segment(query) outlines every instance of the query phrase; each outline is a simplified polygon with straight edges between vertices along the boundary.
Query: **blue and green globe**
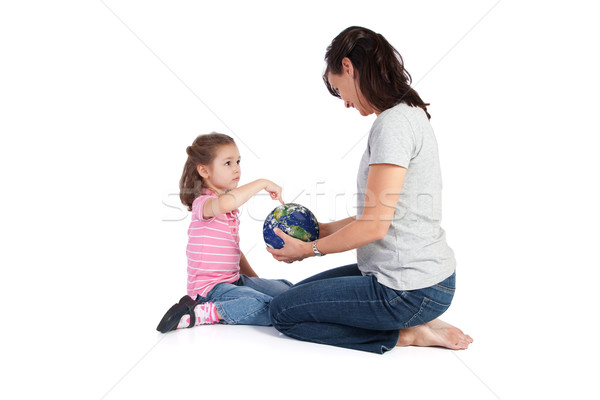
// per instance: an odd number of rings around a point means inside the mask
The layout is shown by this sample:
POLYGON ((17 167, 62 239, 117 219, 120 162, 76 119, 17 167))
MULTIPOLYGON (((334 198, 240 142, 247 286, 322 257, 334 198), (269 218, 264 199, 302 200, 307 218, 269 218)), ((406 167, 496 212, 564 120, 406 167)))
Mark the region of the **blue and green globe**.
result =
POLYGON ((279 228, 288 235, 306 242, 313 241, 319 238, 319 228, 317 220, 312 212, 307 208, 299 204, 289 203, 276 207, 267 217, 263 226, 263 237, 268 247, 279 249, 284 246, 283 240, 273 232, 273 228, 279 228))

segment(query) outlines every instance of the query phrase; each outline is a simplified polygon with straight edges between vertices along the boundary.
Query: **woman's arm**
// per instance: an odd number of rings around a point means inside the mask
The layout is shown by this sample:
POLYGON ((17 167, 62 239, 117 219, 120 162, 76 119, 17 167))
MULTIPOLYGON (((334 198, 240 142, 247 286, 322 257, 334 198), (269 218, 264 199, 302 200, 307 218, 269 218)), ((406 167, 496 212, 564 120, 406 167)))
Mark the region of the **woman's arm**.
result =
POLYGON ((330 235, 357 219, 354 215, 353 217, 349 217, 345 219, 332 222, 328 223, 319 223, 319 240, 330 235))
POLYGON ((241 253, 241 257, 239 267, 240 265, 240 273, 245 275, 249 277, 259 277, 256 273, 252 268, 243 253, 241 253))
POLYGON ((202 216, 206 219, 229 212, 238 208, 249 200, 250 198, 263 189, 270 193, 272 200, 278 200, 284 205, 281 195, 282 190, 281 187, 270 181, 265 179, 260 179, 244 185, 220 195, 216 198, 209 198, 205 203, 202 216))
MULTIPOLYGON (((406 168, 390 164, 372 164, 369 169, 365 198, 365 204, 362 216, 354 221, 342 220, 348 223, 335 232, 318 240, 317 247, 321 253, 326 254, 343 252, 360 247, 366 244, 383 238, 387 232, 391 223, 406 174, 406 168)), ((284 240, 284 247, 278 250, 269 248, 267 249, 278 261, 296 261, 313 255, 312 243, 306 243, 291 237, 276 229, 277 234, 284 240)))

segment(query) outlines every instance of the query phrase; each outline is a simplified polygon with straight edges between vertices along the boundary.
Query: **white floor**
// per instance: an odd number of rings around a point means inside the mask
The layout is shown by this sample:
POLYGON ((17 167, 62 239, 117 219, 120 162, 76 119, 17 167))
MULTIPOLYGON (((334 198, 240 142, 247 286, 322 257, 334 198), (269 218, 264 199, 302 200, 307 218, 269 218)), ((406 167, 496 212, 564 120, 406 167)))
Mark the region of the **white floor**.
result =
MULTIPOLYGON (((427 399, 445 398, 467 399, 593 398, 597 390, 593 384, 597 371, 588 364, 597 352, 575 343, 560 347, 553 343, 557 336, 540 337, 533 325, 519 325, 527 329, 521 332, 500 327, 503 319, 463 317, 467 314, 447 312, 446 320, 462 319, 462 326, 476 338, 474 344, 467 351, 453 351, 437 348, 397 348, 383 356, 302 342, 284 337, 271 327, 227 326, 204 326, 165 335, 141 332, 122 335, 136 341, 109 348, 103 357, 105 361, 112 354, 120 362, 112 364, 110 371, 100 370, 105 386, 95 386, 106 399, 157 398, 164 396, 185 396, 199 388, 205 394, 227 393, 234 397, 247 393, 275 399, 284 397, 301 398, 308 396, 319 398, 371 398, 376 395, 405 396, 427 399)), ((526 322, 516 315, 515 320, 526 322)))
POLYGON ((579 336, 565 326, 562 330, 519 313, 514 302, 504 302, 510 310, 505 311, 495 308, 502 305, 489 297, 478 298, 490 307, 489 313, 478 313, 479 305, 469 306, 464 300, 472 290, 465 289, 443 319, 460 326, 476 339, 467 351, 454 351, 438 348, 397 348, 383 355, 378 355, 297 341, 284 337, 271 327, 233 326, 203 326, 162 335, 153 330, 164 309, 164 302, 144 296, 124 296, 117 284, 116 290, 85 299, 65 299, 57 304, 56 297, 50 302, 27 300, 28 310, 47 313, 40 318, 41 323, 27 325, 29 314, 21 313, 21 325, 5 331, 2 344, 5 375, 2 391, 16 395, 7 398, 128 399, 135 398, 177 398, 217 395, 232 398, 249 395, 260 398, 370 398, 375 395, 408 396, 426 399, 446 398, 465 399, 594 398, 597 369, 588 366, 598 355, 598 350, 582 342, 592 340, 592 335, 583 331, 579 336))
MULTIPOLYGON (((304 2, 190 2, 106 1, 2 2, 0 6, 0 250, 0 399, 117 399, 200 398, 218 394, 231 398, 370 398, 378 394, 400 399, 598 399, 598 248, 599 207, 597 125, 600 60, 596 49, 600 27, 592 2, 436 1, 304 2), (458 289, 452 306, 443 319, 462 328, 476 340, 467 351, 456 352, 435 348, 402 348, 381 356, 290 340, 270 328, 210 325, 161 336, 154 330, 161 316, 185 291, 185 250, 188 213, 178 204, 177 191, 186 148, 197 134, 216 130, 236 137, 243 159, 242 183, 266 177, 284 186, 284 199, 305 204, 324 222, 355 214, 355 175, 374 116, 363 118, 327 93, 321 80, 325 47, 340 30, 357 23, 382 33, 402 54, 418 93, 428 102, 439 146, 444 180, 444 227, 458 260, 458 289)), ((258 196, 242 207, 241 246, 260 276, 297 281, 322 270, 352 262, 354 254, 332 255, 288 266, 277 263, 265 252, 261 236, 262 219, 275 205, 265 196, 258 196)))

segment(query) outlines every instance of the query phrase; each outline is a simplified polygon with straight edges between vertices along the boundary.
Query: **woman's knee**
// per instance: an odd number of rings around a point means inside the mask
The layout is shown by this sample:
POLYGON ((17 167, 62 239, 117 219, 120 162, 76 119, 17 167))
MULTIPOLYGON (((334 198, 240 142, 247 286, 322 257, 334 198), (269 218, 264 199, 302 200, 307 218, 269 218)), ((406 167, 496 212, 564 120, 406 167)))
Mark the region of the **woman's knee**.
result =
POLYGON ((284 311, 287 300, 285 299, 287 292, 285 292, 276 296, 272 299, 269 305, 269 316, 271 323, 277 330, 282 331, 285 329, 286 324, 284 311))
POLYGON ((278 295, 271 299, 271 301, 269 305, 269 315, 273 325, 275 326, 275 322, 277 321, 277 317, 279 313, 279 304, 278 298, 282 295, 278 295))

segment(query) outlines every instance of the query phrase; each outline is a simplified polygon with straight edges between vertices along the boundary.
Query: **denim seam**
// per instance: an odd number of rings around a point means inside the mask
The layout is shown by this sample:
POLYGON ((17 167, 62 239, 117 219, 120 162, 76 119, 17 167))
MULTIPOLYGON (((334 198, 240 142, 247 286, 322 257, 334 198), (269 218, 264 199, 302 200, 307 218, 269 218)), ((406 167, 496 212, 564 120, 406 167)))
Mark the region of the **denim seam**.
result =
POLYGON ((434 303, 443 307, 450 307, 451 304, 447 304, 441 303, 439 302, 426 297, 425 297, 429 302, 434 303))
POLYGON ((333 300, 331 301, 318 301, 308 302, 300 304, 296 304, 290 307, 281 310, 277 315, 279 315, 282 313, 295 308, 302 307, 308 305, 317 305, 321 304, 340 303, 382 303, 384 302, 380 300, 366 301, 341 301, 333 300))
POLYGON ((278 313, 274 317, 275 320, 278 320, 280 315, 283 313, 287 312, 288 310, 292 310, 295 308, 302 307, 307 305, 316 306, 323 304, 340 303, 382 303, 382 301, 350 301, 352 302, 344 301, 337 301, 333 300, 335 301, 326 301, 312 302, 308 302, 300 304, 296 304, 290 307, 283 309, 278 313))
POLYGON ((225 313, 222 307, 219 303, 215 303, 215 307, 217 308, 219 314, 224 321, 228 324, 232 324, 234 323, 232 319, 225 313))
POLYGON ((268 304, 265 304, 263 308, 252 313, 247 314, 240 318, 236 321, 236 325, 240 321, 252 316, 253 316, 265 311, 266 310, 268 310, 268 304))
POLYGON ((455 289, 453 288, 447 287, 442 285, 436 284, 431 287, 447 292, 448 293, 455 293, 455 289))
POLYGON ((247 318, 258 314, 265 311, 267 308, 268 310, 268 304, 265 304, 263 308, 252 313, 249 313, 237 319, 237 321, 230 318, 224 311, 221 305, 220 304, 216 304, 216 306, 223 320, 225 320, 227 324, 235 325, 239 323, 239 321, 243 320, 247 318))
MULTIPOLYGON (((428 299, 430 298, 424 297, 422 301, 419 309, 405 324, 405 328, 407 328, 411 326, 411 322, 417 318, 419 318, 423 311, 426 303, 432 300, 428 299)), ((417 324, 420 325, 422 324, 417 324)))

